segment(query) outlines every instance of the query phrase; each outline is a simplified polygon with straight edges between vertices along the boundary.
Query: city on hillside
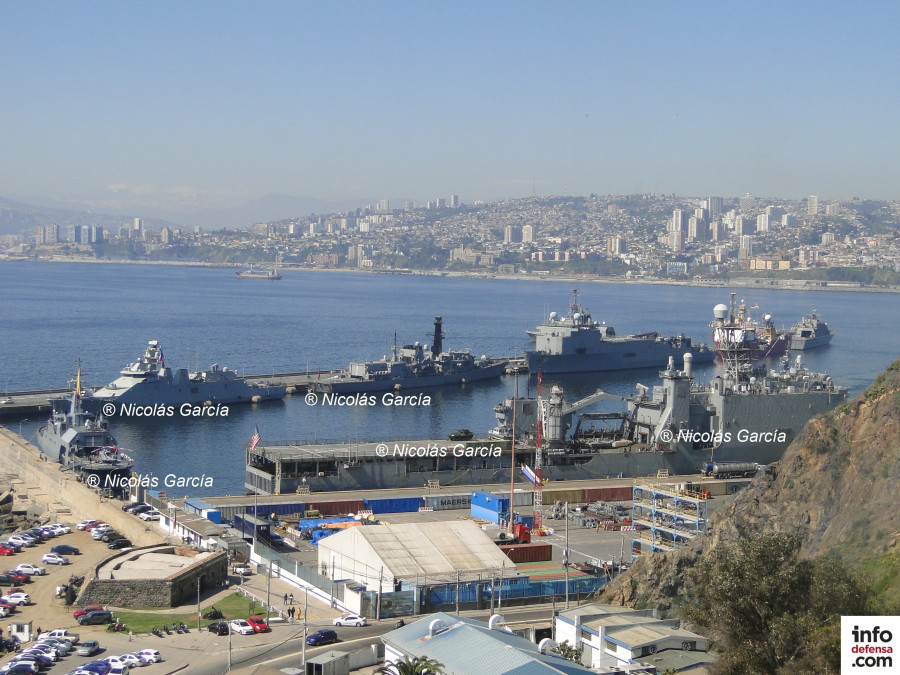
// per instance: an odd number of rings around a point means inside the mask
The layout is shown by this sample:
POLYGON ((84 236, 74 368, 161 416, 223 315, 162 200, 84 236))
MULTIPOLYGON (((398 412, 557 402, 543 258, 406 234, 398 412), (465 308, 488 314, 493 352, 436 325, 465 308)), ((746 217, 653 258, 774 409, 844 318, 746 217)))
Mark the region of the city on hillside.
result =
POLYGON ((111 225, 109 215, 98 225, 86 213, 84 224, 35 224, 18 234, 0 236, 0 256, 9 259, 93 258, 111 260, 184 262, 292 268, 349 268, 400 273, 458 273, 504 275, 579 275, 631 279, 720 280, 748 277, 881 286, 900 284, 900 202, 863 200, 832 201, 813 196, 800 200, 763 199, 748 194, 739 198, 691 198, 672 195, 568 196, 542 197, 464 204, 456 194, 420 205, 410 201, 395 209, 388 200, 349 212, 307 216, 256 224, 243 229, 210 230, 153 224, 141 218, 121 219, 121 225, 111 225))

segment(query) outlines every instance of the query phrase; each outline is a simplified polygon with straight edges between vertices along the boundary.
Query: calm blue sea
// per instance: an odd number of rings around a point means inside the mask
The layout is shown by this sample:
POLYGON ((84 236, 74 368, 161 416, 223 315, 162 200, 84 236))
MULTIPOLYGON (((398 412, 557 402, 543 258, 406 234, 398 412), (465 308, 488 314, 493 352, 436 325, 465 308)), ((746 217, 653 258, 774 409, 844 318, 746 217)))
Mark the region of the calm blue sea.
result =
MULTIPOLYGON (((233 269, 149 265, 4 263, 0 265, 0 386, 5 391, 66 386, 81 359, 84 382, 100 385, 114 380, 119 370, 142 354, 147 341, 155 338, 163 344, 167 365, 195 370, 216 363, 248 374, 345 367, 350 360, 378 358, 388 353, 396 330, 399 343, 419 341, 429 345, 434 315, 443 315, 447 348, 469 348, 478 355, 506 356, 519 354, 528 342, 524 331, 537 325, 551 311, 566 312, 572 282, 415 277, 333 272, 285 272, 282 282, 237 281, 233 269)), ((243 448, 257 424, 264 439, 366 439, 376 437, 441 438, 462 426, 481 434, 494 426, 493 406, 513 391, 513 378, 433 390, 431 406, 420 408, 309 408, 300 395, 281 403, 231 408, 228 418, 115 422, 113 430, 121 446, 131 449, 141 473, 213 476, 213 488, 190 490, 191 495, 243 493, 243 448)), ((737 289, 738 295, 775 317, 776 326, 789 326, 814 307, 837 333, 830 346, 803 355, 809 367, 826 371, 857 394, 900 355, 900 294, 849 292, 779 291, 737 289)), ((667 335, 683 332, 698 341, 708 341, 713 305, 729 300, 730 289, 621 284, 579 283, 580 300, 596 318, 614 326, 619 334, 659 331, 667 335)), ((650 386, 659 381, 656 369, 558 379, 571 400, 600 388, 621 395, 631 394, 637 381, 650 386)), ((42 419, 23 422, 23 434, 32 438, 42 419)), ((520 377, 519 393, 528 392, 528 378, 520 377)))

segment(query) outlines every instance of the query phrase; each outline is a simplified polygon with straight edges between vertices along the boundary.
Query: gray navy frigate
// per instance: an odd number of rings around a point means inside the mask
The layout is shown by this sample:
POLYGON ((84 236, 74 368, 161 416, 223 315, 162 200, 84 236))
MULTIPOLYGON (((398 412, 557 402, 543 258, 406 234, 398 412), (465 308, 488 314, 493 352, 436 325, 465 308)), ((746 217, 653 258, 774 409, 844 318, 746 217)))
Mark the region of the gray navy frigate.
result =
POLYGON ((117 414, 122 414, 122 406, 128 405, 145 406, 213 405, 239 403, 252 403, 285 398, 286 386, 258 384, 249 384, 240 378, 235 371, 214 364, 209 370, 189 373, 187 369, 166 367, 162 348, 157 340, 150 340, 142 358, 123 369, 115 381, 93 392, 91 396, 85 398, 85 407, 92 411, 101 409, 105 403, 114 403, 117 414))

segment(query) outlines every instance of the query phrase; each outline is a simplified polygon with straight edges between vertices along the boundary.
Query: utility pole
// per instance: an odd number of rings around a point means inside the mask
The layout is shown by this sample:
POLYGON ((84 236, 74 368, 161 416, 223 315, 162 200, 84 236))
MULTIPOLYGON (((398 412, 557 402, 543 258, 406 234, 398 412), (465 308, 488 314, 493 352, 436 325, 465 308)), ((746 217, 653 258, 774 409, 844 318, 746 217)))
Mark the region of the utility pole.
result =
POLYGON ((565 609, 569 610, 569 531, 568 524, 569 520, 568 515, 568 502, 565 503, 565 547, 563 564, 565 571, 565 609))
POLYGON ((267 563, 267 580, 266 595, 267 593, 266 602, 266 623, 269 624, 270 597, 271 575, 272 562, 270 559, 267 563))
POLYGON ((197 618, 198 622, 197 627, 199 632, 201 629, 201 618, 200 595, 201 590, 200 583, 200 579, 198 576, 197 583, 197 618))
POLYGON ((226 672, 230 672, 232 667, 232 631, 230 625, 228 627, 228 638, 229 636, 228 645, 228 667, 226 672))
POLYGON ((460 587, 460 571, 457 567, 456 574, 456 615, 459 616, 460 587))
POLYGON ((303 614, 303 637, 302 644, 301 665, 305 668, 306 663, 305 658, 306 647, 307 629, 308 599, 308 587, 304 587, 305 591, 303 614))

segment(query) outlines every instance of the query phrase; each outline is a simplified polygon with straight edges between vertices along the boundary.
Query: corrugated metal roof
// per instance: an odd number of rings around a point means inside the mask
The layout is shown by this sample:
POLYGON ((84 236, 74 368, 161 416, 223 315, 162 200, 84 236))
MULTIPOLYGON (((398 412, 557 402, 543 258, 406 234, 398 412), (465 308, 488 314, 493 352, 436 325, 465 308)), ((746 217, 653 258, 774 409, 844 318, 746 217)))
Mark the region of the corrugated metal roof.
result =
POLYGON ((423 656, 441 662, 447 675, 503 675, 513 673, 517 675, 579 675, 593 672, 584 667, 556 656, 539 654, 537 645, 526 639, 503 630, 490 630, 485 623, 472 619, 439 613, 382 636, 383 642, 412 657, 423 656), (433 636, 429 636, 429 626, 436 618, 445 626, 433 636))
POLYGON ((396 577, 409 578, 417 574, 432 575, 446 575, 504 567, 514 572, 515 566, 474 521, 450 521, 444 522, 414 523, 357 527, 336 534, 320 542, 320 546, 353 558, 361 557, 360 545, 371 548, 371 552, 382 561, 385 571, 396 577))

